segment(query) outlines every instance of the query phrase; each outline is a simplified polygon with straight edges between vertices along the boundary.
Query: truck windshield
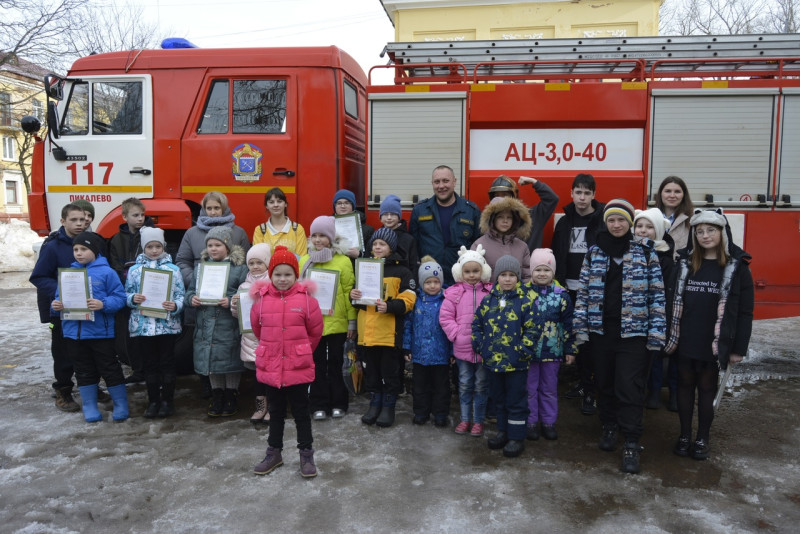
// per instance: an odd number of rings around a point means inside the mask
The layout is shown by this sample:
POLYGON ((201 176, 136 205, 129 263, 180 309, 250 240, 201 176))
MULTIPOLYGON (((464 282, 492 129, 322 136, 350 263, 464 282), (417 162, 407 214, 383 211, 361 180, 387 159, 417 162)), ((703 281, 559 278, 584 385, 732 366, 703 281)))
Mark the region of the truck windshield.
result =
MULTIPOLYGON (((91 135, 133 135, 142 133, 142 83, 138 81, 133 82, 95 82, 91 84, 91 135)), ((61 127, 61 135, 87 135, 89 131, 89 117, 90 85, 84 81, 73 85, 61 127)))

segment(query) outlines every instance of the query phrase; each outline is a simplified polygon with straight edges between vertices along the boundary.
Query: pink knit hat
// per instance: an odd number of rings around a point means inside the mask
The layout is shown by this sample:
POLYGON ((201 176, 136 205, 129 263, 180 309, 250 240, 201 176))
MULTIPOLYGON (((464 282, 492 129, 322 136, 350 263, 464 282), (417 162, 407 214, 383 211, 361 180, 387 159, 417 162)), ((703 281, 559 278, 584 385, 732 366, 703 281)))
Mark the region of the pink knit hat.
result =
POLYGON ((309 236, 315 233, 320 233, 328 237, 332 245, 335 240, 335 218, 332 216, 319 216, 312 221, 310 228, 310 232, 309 236))
POLYGON ((544 265, 551 269, 554 273, 556 268, 556 261, 552 250, 548 248, 538 248, 531 253, 530 266, 532 271, 539 266, 544 265))

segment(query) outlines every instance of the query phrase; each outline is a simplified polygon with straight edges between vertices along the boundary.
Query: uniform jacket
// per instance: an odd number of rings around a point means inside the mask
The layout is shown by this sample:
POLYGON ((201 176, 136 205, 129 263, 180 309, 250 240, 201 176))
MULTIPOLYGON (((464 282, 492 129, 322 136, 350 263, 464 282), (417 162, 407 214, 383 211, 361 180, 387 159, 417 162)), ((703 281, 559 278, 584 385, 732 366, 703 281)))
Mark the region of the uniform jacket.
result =
POLYGON ((464 282, 458 282, 444 290, 445 299, 440 314, 439 321, 447 337, 453 344, 453 354, 458 359, 474 363, 482 362, 481 355, 473 350, 472 339, 472 323, 476 312, 482 301, 492 291, 492 284, 480 282, 473 286, 464 282))
POLYGON ((530 283, 524 286, 533 302, 532 307, 535 325, 538 332, 535 347, 535 362, 562 362, 566 355, 576 355, 578 350, 575 337, 572 333, 573 305, 566 288, 561 287, 555 283, 545 286, 530 283))
MULTIPOLYGON (((119 225, 119 232, 109 239, 109 253, 108 258, 110 266, 115 270, 123 283, 124 285, 127 272, 133 263, 137 261, 138 256, 144 252, 141 243, 141 236, 138 231, 135 235, 131 231, 126 221, 119 225)), ((153 220, 146 216, 144 226, 153 227, 153 220)))
POLYGON ((402 263, 400 258, 396 253, 392 253, 384 262, 384 275, 383 282, 385 289, 385 300, 387 304, 387 313, 379 313, 374 306, 354 305, 358 310, 357 324, 358 334, 358 344, 365 346, 384 346, 402 348, 404 321, 404 316, 414 308, 416 297, 414 290, 416 285, 409 270, 402 263))
MULTIPOLYGON (((323 336, 339 333, 346 333, 350 328, 355 329, 357 313, 356 309, 351 305, 350 292, 353 288, 355 281, 353 266, 349 258, 345 254, 350 245, 348 240, 337 239, 333 246, 334 254, 331 260, 327 262, 313 264, 313 268, 339 271, 339 281, 333 315, 323 315, 324 323, 323 336)), ((309 263, 310 256, 307 254, 300 259, 300 271, 302 275, 305 264, 309 263)), ((313 248, 309 239, 309 249, 313 248)))
POLYGON ((406 317, 403 344, 403 349, 413 355, 413 363, 424 365, 448 365, 452 347, 450 342, 439 324, 439 318, 440 310, 444 301, 444 293, 440 291, 437 295, 429 295, 418 288, 416 300, 413 311, 406 317))
POLYGON ((530 235, 526 238, 519 237, 527 242, 529 251, 542 247, 543 232, 548 220, 555 210, 558 204, 559 198, 549 186, 543 182, 537 180, 533 187, 540 199, 539 203, 529 209, 529 214, 532 225, 530 235))
MULTIPOLYGON (((246 332, 241 335, 240 348, 240 357, 243 362, 255 362, 255 354, 260 340, 251 332, 246 332)), ((237 292, 248 291, 256 281, 263 281, 269 284, 269 278, 266 272, 257 279, 249 271, 246 278, 239 288, 237 292)), ((232 314, 238 321, 238 314, 237 307, 232 307, 232 314)))
MULTIPOLYGON (((110 267, 106 258, 101 256, 94 261, 86 265, 87 274, 89 278, 91 290, 91 298, 102 301, 104 306, 101 310, 94 312, 95 316, 94 321, 74 320, 62 321, 63 337, 77 340, 114 338, 115 314, 125 306, 126 296, 124 289, 114 270, 110 267)), ((71 268, 83 268, 84 266, 77 262, 72 262, 71 268)), ((56 300, 58 295, 56 290, 56 300)))
MULTIPOLYGON (((731 353, 746 355, 752 330, 754 299, 754 289, 752 277, 749 267, 750 255, 730 241, 730 227, 725 227, 729 238, 730 258, 723 271, 723 277, 720 289, 720 298, 712 350, 723 370, 727 369, 731 353)), ((679 259, 676 269, 676 277, 672 318, 670 326, 670 335, 665 351, 672 354, 677 348, 681 327, 685 328, 691 325, 681 325, 682 305, 683 294, 690 271, 690 263, 691 249, 687 248, 679 251, 679 259)))
POLYGON ((482 212, 479 226, 483 235, 474 242, 470 248, 474 251, 480 243, 486 251, 484 258, 493 269, 491 278, 492 283, 496 282, 497 274, 494 270, 494 266, 499 258, 505 255, 511 255, 519 261, 521 266, 522 282, 525 283, 529 281, 531 276, 530 259, 530 250, 526 241, 531 231, 531 218, 527 209, 521 201, 508 197, 498 201, 491 202, 482 212), (512 226, 508 234, 501 235, 494 228, 495 220, 498 214, 506 210, 511 211, 513 218, 512 226))
POLYGON ((30 276, 29 280, 37 289, 37 303, 41 323, 50 323, 51 315, 55 316, 59 315, 52 311, 50 306, 55 297, 58 285, 58 269, 70 267, 74 261, 73 246, 73 238, 68 236, 63 226, 58 229, 53 237, 47 239, 40 250, 39 257, 30 276))
POLYGON ((144 254, 140 254, 136 260, 136 264, 129 269, 125 284, 125 289, 127 296, 126 302, 128 307, 132 309, 129 320, 129 331, 132 337, 145 336, 153 336, 169 334, 177 334, 182 331, 181 322, 181 315, 184 305, 185 289, 179 268, 173 263, 170 255, 166 254, 164 258, 156 260, 151 260, 144 254), (138 305, 133 303, 133 295, 141 291, 141 277, 143 268, 156 269, 173 272, 171 290, 171 300, 177 304, 176 311, 168 313, 167 319, 159 319, 142 315, 138 305))
MULTIPOLYGON (((626 338, 641 336, 647 337, 647 349, 651 351, 661 350, 665 343, 666 320, 665 315, 665 296, 663 280, 657 255, 653 249, 632 239, 629 249, 623 256, 622 273, 622 302, 621 337, 626 338)), ((588 339, 589 332, 603 335, 603 307, 605 287, 605 279, 610 259, 600 247, 594 245, 587 252, 580 275, 580 288, 577 293, 573 325, 575 333, 580 339, 588 339)))
POLYGON ((519 281, 515 288, 509 291, 503 291, 495 286, 476 311, 472 326, 472 339, 473 349, 481 355, 485 366, 492 372, 507 372, 527 370, 534 355, 537 331, 532 310, 532 302, 527 292, 519 281))
POLYGON ((417 242, 407 229, 405 220, 401 219, 399 225, 393 229, 398 238, 397 253, 401 258, 405 266, 413 273, 417 272, 420 265, 417 242))
POLYGON ((250 249, 249 237, 243 229, 233 223, 234 217, 229 209, 224 216, 214 218, 206 216, 202 208, 196 225, 188 229, 183 236, 175 261, 176 265, 180 268, 184 281, 184 285, 187 289, 191 283, 196 264, 201 260, 201 255, 205 248, 205 238, 211 227, 220 225, 230 227, 232 234, 232 244, 241 246, 245 253, 250 249))
POLYGON ((251 286, 250 293, 253 297, 254 304, 251 310, 251 321, 254 335, 260 340, 256 352, 256 375, 259 382, 278 388, 314 382, 315 368, 313 353, 321 338, 323 330, 323 320, 318 303, 308 292, 307 288, 301 283, 296 283, 286 291, 279 291, 269 282, 259 280, 251 286))
MULTIPOLYGON (((233 317, 230 307, 226 308, 215 305, 204 305, 196 308, 196 319, 194 337, 194 362, 195 372, 202 375, 239 372, 244 369, 240 357, 240 337, 238 320, 233 317)), ((229 256, 231 266, 225 295, 230 300, 246 277, 248 270, 245 264, 245 252, 240 246, 234 245, 229 256)), ((191 283, 185 295, 185 306, 191 306, 191 298, 196 295, 196 287, 200 264, 195 268, 191 283)), ((201 255, 201 261, 210 261, 205 249, 201 255)))
MULTIPOLYGON (((570 232, 575 225, 575 221, 577 214, 574 203, 570 203, 562 208, 565 215, 558 220, 554 232, 551 246, 556 262, 556 267, 555 278, 561 285, 565 286, 567 273, 567 259, 569 254, 570 232)), ((604 204, 592 199, 593 210, 586 232, 587 249, 594 245, 597 233, 604 227, 603 216, 604 204)))
POLYGON ((462 245, 468 249, 480 234, 478 224, 480 217, 480 210, 474 203, 456 194, 455 206, 450 225, 450 241, 446 248, 442 236, 435 196, 422 201, 414 207, 411 215, 409 231, 416 241, 419 256, 431 255, 444 269, 445 284, 453 284, 450 268, 458 259, 458 251, 462 245))
POLYGON ((307 253, 307 237, 304 229, 301 224, 288 220, 289 226, 288 232, 279 232, 273 235, 267 227, 267 223, 263 223, 254 229, 252 244, 265 243, 270 244, 270 250, 274 251, 277 246, 285 246, 299 257, 307 253))

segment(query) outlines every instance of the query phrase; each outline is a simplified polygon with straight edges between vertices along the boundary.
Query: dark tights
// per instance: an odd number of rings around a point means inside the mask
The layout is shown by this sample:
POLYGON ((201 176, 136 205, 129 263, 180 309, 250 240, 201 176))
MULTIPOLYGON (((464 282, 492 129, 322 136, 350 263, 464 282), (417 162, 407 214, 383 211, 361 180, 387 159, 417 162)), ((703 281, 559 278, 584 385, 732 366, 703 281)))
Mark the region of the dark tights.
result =
POLYGON ((717 391, 718 369, 716 362, 694 360, 688 359, 680 359, 678 366, 678 410, 682 436, 691 437, 693 413, 695 402, 695 391, 697 391, 698 421, 697 439, 709 440, 710 427, 714 416, 713 401, 717 391))

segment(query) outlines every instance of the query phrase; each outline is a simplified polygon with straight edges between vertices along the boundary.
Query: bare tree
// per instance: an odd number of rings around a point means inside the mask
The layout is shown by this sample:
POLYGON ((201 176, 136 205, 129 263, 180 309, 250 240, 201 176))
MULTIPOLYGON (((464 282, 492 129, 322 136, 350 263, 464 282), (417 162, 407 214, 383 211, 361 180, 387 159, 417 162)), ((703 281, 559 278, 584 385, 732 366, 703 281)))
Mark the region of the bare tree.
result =
POLYGON ((774 0, 771 5, 769 11, 768 23, 765 29, 766 31, 776 33, 798 33, 798 16, 800 16, 800 0, 774 0))
POLYGON ((795 33, 798 29, 797 16, 800 0, 668 0, 661 6, 660 15, 659 33, 666 35, 705 35, 728 34, 780 33, 795 33))

